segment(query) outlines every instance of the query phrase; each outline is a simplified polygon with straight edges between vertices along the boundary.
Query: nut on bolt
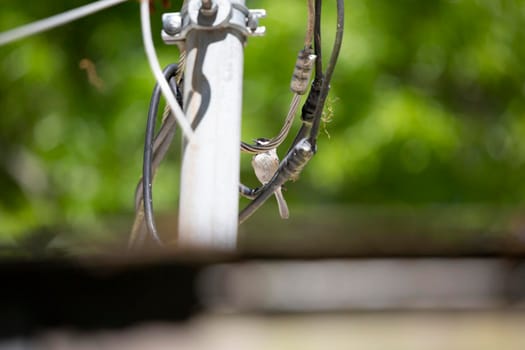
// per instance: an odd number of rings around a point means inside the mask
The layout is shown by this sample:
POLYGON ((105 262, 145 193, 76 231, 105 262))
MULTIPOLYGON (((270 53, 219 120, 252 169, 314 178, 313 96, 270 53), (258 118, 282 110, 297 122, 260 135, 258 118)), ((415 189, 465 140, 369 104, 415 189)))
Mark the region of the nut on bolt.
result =
POLYGON ((215 1, 213 0, 201 0, 201 6, 200 11, 203 15, 207 16, 211 16, 214 15, 217 11, 217 5, 215 1))
POLYGON ((181 32, 182 28, 182 17, 180 13, 165 13, 162 17, 163 28, 166 33, 170 35, 175 35, 181 32))
POLYGON ((247 19, 247 27, 253 32, 256 30, 259 24, 259 17, 255 15, 252 13, 250 13, 247 19))
POLYGON ((265 27, 259 27, 259 20, 262 18, 266 17, 266 11, 262 9, 252 9, 254 10, 249 10, 246 19, 246 26, 249 30, 251 34, 251 35, 258 36, 264 35, 265 31, 265 27))

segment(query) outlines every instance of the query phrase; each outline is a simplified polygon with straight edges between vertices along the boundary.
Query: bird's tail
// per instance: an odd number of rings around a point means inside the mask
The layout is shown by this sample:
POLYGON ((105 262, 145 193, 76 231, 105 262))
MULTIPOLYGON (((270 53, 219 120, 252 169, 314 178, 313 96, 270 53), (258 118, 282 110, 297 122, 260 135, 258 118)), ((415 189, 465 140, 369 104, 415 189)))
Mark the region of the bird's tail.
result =
POLYGON ((287 204, 282 193, 281 187, 279 187, 275 192, 275 196, 277 200, 280 215, 282 219, 288 219, 289 217, 289 212, 287 204))

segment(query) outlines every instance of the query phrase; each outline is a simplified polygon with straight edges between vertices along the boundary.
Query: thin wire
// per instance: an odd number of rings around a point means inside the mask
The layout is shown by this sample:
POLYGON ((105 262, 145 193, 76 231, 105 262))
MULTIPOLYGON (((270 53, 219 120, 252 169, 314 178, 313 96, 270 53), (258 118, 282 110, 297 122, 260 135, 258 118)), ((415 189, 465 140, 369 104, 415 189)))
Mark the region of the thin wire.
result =
POLYGON ((44 19, 27 24, 11 30, 0 33, 0 46, 16 41, 31 35, 46 31, 53 28, 60 26, 116 5, 128 0, 101 0, 96 2, 67 11, 44 19))
POLYGON ((241 142, 241 151, 246 153, 255 154, 261 153, 276 148, 281 145, 286 138, 293 124, 294 117, 297 111, 301 97, 301 95, 295 93, 290 104, 287 116, 279 134, 273 138, 265 145, 249 144, 245 142, 241 142))
MULTIPOLYGON (((285 122, 278 135, 272 139, 265 145, 249 144, 245 142, 241 142, 241 151, 246 153, 255 154, 261 153, 276 148, 282 144, 287 136, 293 123, 293 119, 297 111, 300 101, 301 95, 294 93, 285 122)), ((316 34, 320 31, 316 16, 316 12, 314 0, 308 0, 308 16, 307 27, 304 44, 305 50, 311 50, 312 42, 316 34)), ((301 139, 305 136, 308 130, 303 130, 304 135, 300 138, 296 138, 291 148, 301 139)), ((317 40, 316 49, 320 52, 320 37, 318 42, 317 40)))
POLYGON ((305 48, 309 48, 311 47, 314 34, 315 22, 315 9, 314 0, 308 0, 308 19, 307 30, 304 44, 305 48))
POLYGON ((164 76, 160 67, 153 43, 151 32, 149 2, 148 0, 141 0, 141 23, 145 52, 147 56, 151 69, 164 96, 183 132, 189 142, 193 136, 194 132, 191 127, 182 110, 178 104, 164 76))
MULTIPOLYGON (((320 34, 320 10, 321 0, 316 0, 315 49, 318 59, 316 63, 316 75, 313 84, 322 82, 317 101, 312 123, 304 121, 292 146, 283 160, 273 178, 258 191, 247 188, 240 188, 241 191, 251 196, 256 195, 256 198, 240 212, 239 218, 239 222, 242 223, 258 209, 272 195, 276 188, 282 185, 292 177, 298 175, 316 151, 316 144, 321 116, 330 87, 330 83, 340 50, 344 29, 344 5, 343 0, 337 0, 337 24, 336 35, 329 63, 324 74, 320 70, 322 66, 319 58, 321 57, 320 34), (310 130, 308 140, 302 137, 302 135, 306 136, 310 130)), ((311 89, 309 94, 316 93, 311 89)))
POLYGON ((239 185, 239 193, 243 196, 249 199, 254 200, 259 192, 261 188, 257 188, 253 189, 241 183, 239 185))
POLYGON ((322 80, 317 80, 317 78, 314 78, 309 93, 305 102, 302 107, 301 116, 302 124, 296 136, 287 152, 288 153, 304 138, 310 135, 311 127, 316 115, 317 107, 319 103, 321 94, 321 90, 323 82, 322 80))
MULTIPOLYGON (((321 30, 322 0, 315 0, 314 17, 314 26, 313 30, 314 42, 314 54, 316 55, 315 68, 315 74, 310 91, 302 109, 302 114, 301 118, 303 122, 295 138, 289 148, 286 154, 290 153, 299 142, 310 134, 312 123, 312 117, 309 116, 309 119, 305 119, 306 110, 318 105, 319 101, 320 93, 314 86, 315 85, 320 88, 322 85, 323 80, 322 63, 321 30)), ((315 115, 315 110, 313 114, 315 115)))

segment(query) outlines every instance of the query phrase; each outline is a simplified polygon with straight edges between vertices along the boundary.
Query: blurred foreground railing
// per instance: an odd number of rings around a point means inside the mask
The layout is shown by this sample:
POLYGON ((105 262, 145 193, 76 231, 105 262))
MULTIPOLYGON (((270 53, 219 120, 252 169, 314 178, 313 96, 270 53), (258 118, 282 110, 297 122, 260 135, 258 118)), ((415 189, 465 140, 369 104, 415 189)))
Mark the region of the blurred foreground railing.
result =
POLYGON ((210 260, 165 257, 162 261, 141 262, 118 259, 86 259, 85 263, 66 261, 47 261, 3 262, 0 266, 0 337, 7 337, 55 328, 104 329, 126 326, 144 322, 165 322, 182 321, 204 312, 296 313, 413 310, 525 310, 525 260, 496 258, 484 259, 406 259, 248 260, 235 258, 210 260))

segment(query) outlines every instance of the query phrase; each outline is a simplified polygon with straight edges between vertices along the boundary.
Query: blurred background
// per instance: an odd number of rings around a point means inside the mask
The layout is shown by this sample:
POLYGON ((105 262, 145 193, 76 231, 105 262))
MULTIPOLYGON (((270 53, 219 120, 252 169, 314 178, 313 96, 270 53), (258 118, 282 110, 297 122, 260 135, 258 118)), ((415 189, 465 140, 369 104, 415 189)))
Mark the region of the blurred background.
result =
MULTIPOLYGON (((240 248, 249 251, 287 251, 299 246, 302 252, 345 253, 428 251, 423 246, 432 244, 430 251, 491 251, 523 249, 525 242, 525 67, 525 2, 518 0, 363 1, 347 0, 344 41, 325 112, 318 153, 296 183, 289 183, 285 194, 291 210, 291 220, 279 221, 274 199, 241 227, 240 248)), ((132 223, 134 190, 140 175, 146 112, 154 82, 143 51, 137 2, 131 1, 95 15, 0 48, 0 223, 0 245, 22 252, 43 247, 65 248, 72 253, 97 249, 98 244, 123 244, 132 223)), ((297 53, 301 48, 306 22, 306 1, 252 1, 247 2, 251 8, 265 8, 269 16, 261 23, 267 27, 266 37, 249 39, 246 47, 243 131, 243 140, 276 135, 284 119, 291 97, 288 85, 297 53)), ((155 206, 165 237, 173 237, 177 210, 180 144, 177 139, 154 184, 155 206)), ((50 2, 1 1, 0 30, 5 30, 90 2, 79 0, 57 0, 50 2)), ((152 18, 154 38, 162 66, 178 60, 178 48, 166 45, 160 40, 161 13, 180 10, 181 1, 155 1, 152 18)), ((323 14, 323 49, 328 57, 335 27, 335 5, 326 4, 323 14)), ((250 186, 259 185, 251 170, 250 157, 243 155, 241 180, 250 186)))

